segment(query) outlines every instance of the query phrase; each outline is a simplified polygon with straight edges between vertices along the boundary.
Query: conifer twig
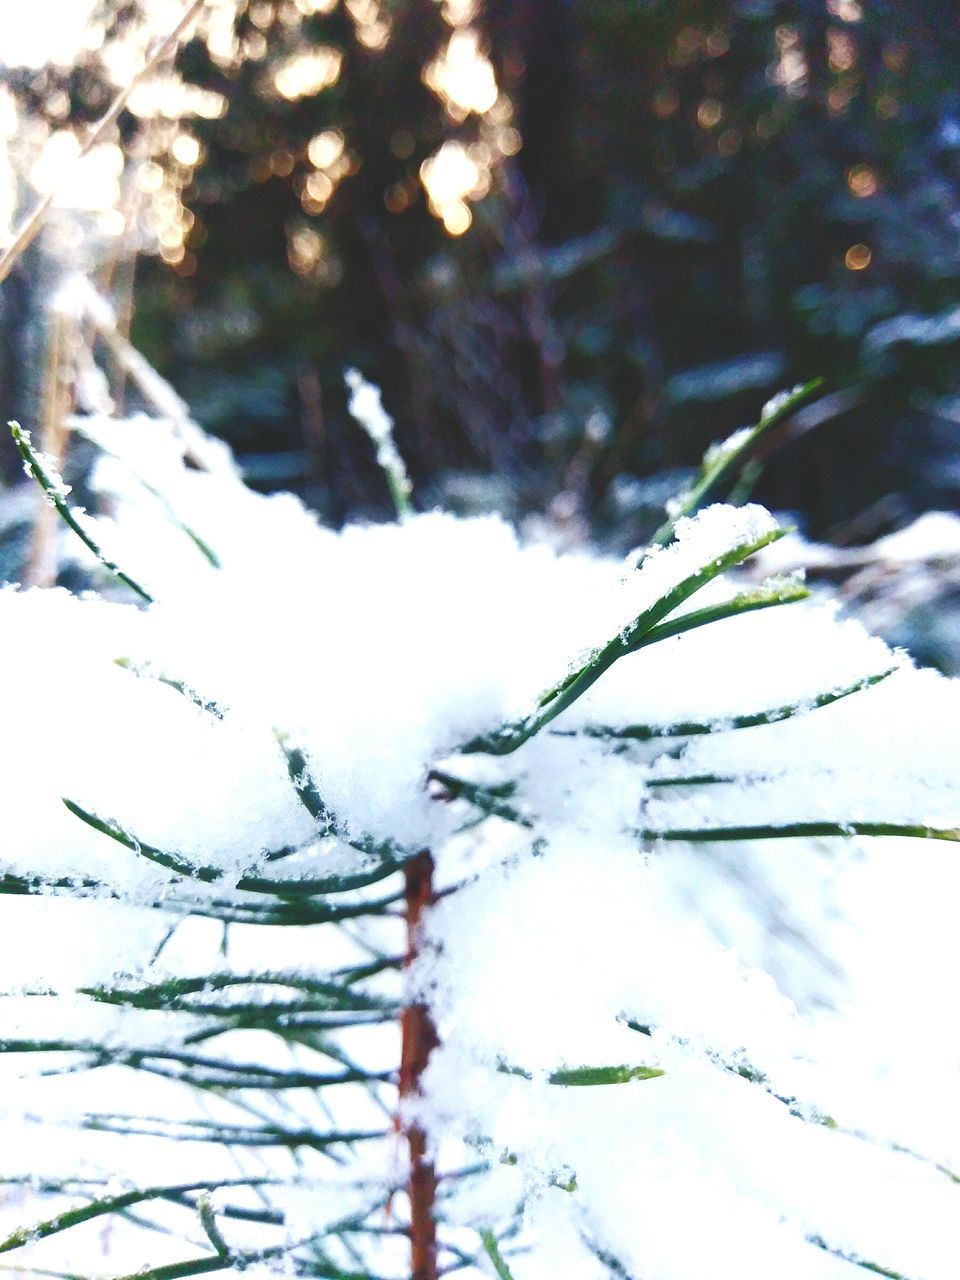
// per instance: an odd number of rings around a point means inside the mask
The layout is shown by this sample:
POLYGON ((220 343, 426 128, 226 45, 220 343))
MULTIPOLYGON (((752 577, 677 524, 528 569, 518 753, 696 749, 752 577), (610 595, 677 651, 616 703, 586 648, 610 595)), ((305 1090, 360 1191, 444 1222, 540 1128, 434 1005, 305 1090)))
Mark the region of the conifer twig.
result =
POLYGON ((481 1228, 479 1232, 484 1249, 499 1280, 514 1280, 513 1274, 501 1253, 498 1242, 492 1230, 488 1228, 481 1228))
POLYGON ((41 487, 46 498, 62 519, 106 569, 132 590, 146 603, 153 603, 153 596, 109 558, 78 520, 77 514, 66 501, 67 488, 58 477, 50 473, 53 464, 49 459, 44 460, 32 444, 29 432, 22 429, 18 423, 10 421, 9 426, 16 446, 23 461, 25 469, 41 487))
POLYGON ((960 829, 913 823, 874 821, 822 821, 776 823, 732 826, 680 828, 646 828, 637 832, 641 840, 666 840, 690 843, 703 843, 776 839, 849 837, 860 836, 868 837, 889 836, 921 838, 955 842, 960 841, 960 829))
MULTIPOLYGON (((662 724, 587 725, 579 729, 563 730, 555 729, 550 732, 557 736, 575 736, 579 734, 604 740, 631 740, 644 742, 659 738, 696 736, 772 724, 825 707, 879 683, 895 672, 897 668, 892 666, 884 670, 859 679, 847 685, 804 699, 760 711, 713 720, 691 721, 678 721, 662 724)), ((670 784, 674 779, 659 780, 660 785, 670 784)))
POLYGON ((789 532, 787 528, 776 526, 767 532, 747 541, 742 541, 683 579, 642 612, 626 627, 559 682, 540 696, 534 710, 522 719, 502 724, 491 733, 481 734, 459 748, 462 753, 510 754, 539 732, 576 701, 619 659, 657 641, 738 613, 801 600, 809 593, 798 583, 762 586, 754 591, 743 592, 722 604, 691 612, 671 621, 663 621, 708 583, 789 532))
POLYGON ((825 379, 819 377, 774 397, 763 407, 759 421, 752 427, 736 432, 725 441, 712 446, 704 456, 700 470, 689 488, 678 496, 670 506, 668 517, 652 537, 650 545, 666 545, 674 535, 678 520, 692 515, 702 507, 721 485, 733 480, 759 439, 793 413, 807 399, 822 388, 825 379))

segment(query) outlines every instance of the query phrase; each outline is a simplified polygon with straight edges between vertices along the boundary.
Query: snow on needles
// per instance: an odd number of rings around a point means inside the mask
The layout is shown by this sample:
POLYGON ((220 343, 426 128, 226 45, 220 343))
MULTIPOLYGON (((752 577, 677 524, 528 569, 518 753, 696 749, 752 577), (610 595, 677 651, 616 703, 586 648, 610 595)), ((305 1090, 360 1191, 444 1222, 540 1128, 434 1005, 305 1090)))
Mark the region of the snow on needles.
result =
MULTIPOLYGON (((170 982, 232 966, 254 993, 399 946, 389 917, 356 933, 234 925, 229 957, 220 956, 203 911, 243 914, 261 877, 363 876, 375 857, 432 848, 444 896, 425 921, 425 949, 410 980, 432 1006, 441 1036, 417 1104, 442 1170, 488 1161, 488 1171, 443 1201, 454 1229, 516 1230, 515 1279, 602 1277, 615 1265, 646 1280, 851 1279, 862 1263, 916 1280, 952 1280, 960 1250, 960 1128, 955 1105, 960 1059, 952 921, 958 893, 960 694, 955 683, 921 671, 827 607, 801 603, 732 617, 629 653, 527 743, 498 757, 458 749, 543 707, 543 692, 581 668, 676 586, 726 555, 776 537, 776 521, 760 507, 714 507, 678 523, 675 542, 624 562, 523 544, 504 521, 426 513, 389 525, 323 529, 293 497, 259 498, 214 449, 207 469, 183 465, 184 441, 161 422, 87 422, 106 454, 97 474, 115 509, 96 536, 157 601, 146 608, 57 590, 0 592, 8 659, 0 672, 5 884, 75 890, 67 900, 5 899, 8 1023, 23 1035, 87 1025, 83 993, 98 983, 170 982), (624 1081, 574 1088, 569 1072, 622 1066, 624 1081), (122 836, 118 841, 67 811, 64 798, 122 836), (313 817, 301 799, 307 782, 323 801, 313 817), (882 840, 850 839, 857 829, 892 833, 882 840), (946 838, 922 843, 908 835, 920 827, 946 838), (795 824, 801 838, 771 838, 795 824)), ((205 1006, 137 1018, 117 999, 95 1025, 125 1047, 147 1038, 154 1055, 181 1049, 205 1006)), ((22 1099, 0 1121, 9 1148, 48 1090, 51 1123, 77 1105, 72 1083, 31 1081, 25 1070, 22 1099)), ((298 1230, 338 1199, 291 1191, 298 1230)), ((684 610, 729 603, 737 588, 717 580, 684 602, 684 610)), ((348 1195, 396 1169, 367 1153, 348 1195)), ((245 1055, 275 1065, 276 1049, 239 1030, 245 1055)), ((43 1158, 81 1157, 52 1138, 43 1158)), ((219 1096, 208 1114, 236 1119, 219 1096)), ((376 1273, 392 1274, 387 1244, 376 1273)), ((173 1178, 179 1148, 162 1156, 173 1178)), ((385 1029, 376 1053, 396 1050, 385 1029)))

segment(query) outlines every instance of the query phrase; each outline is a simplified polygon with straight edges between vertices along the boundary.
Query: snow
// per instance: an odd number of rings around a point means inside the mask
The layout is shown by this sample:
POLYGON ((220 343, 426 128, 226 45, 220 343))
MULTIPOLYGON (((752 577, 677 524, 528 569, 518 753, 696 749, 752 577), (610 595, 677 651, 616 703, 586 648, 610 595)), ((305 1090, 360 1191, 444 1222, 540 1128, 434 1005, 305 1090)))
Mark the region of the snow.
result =
POLYGON ((355 369, 347 369, 345 379, 350 392, 349 403, 350 413, 375 445, 377 462, 388 481, 398 514, 407 515, 412 486, 402 457, 396 445, 393 434, 394 424, 392 419, 383 408, 379 389, 368 381, 355 369))
POLYGON ((873 565, 901 567, 925 561, 948 562, 960 556, 960 517, 951 512, 931 511, 921 515, 902 529, 880 538, 866 547, 842 548, 809 542, 796 533, 790 535, 777 544, 763 549, 759 554, 757 563, 768 573, 781 568, 840 569, 873 565))
MULTIPOLYGON (((722 871, 703 863, 696 878, 694 906, 681 891, 685 880, 671 855, 641 861, 626 843, 615 852, 584 843, 550 851, 441 903, 434 913, 432 935, 442 948, 431 976, 443 1047, 430 1064, 428 1079, 432 1129, 469 1140, 478 1132, 519 1159, 515 1199, 523 1200, 522 1175, 535 1183, 560 1168, 576 1172, 577 1192, 558 1199, 556 1215, 588 1227, 634 1273, 652 1277, 792 1275, 802 1277, 845 1275, 848 1269, 805 1241, 814 1234, 845 1251, 913 1276, 949 1277, 959 1246, 956 1186, 931 1164, 896 1155, 891 1144, 913 1146, 933 1162, 955 1163, 958 1137, 948 1093, 960 1063, 956 1027, 934 1030, 929 1011, 955 1001, 955 981, 944 963, 943 934, 912 955, 913 930, 930 917, 896 910, 891 872, 922 895, 930 871, 955 893, 957 871, 946 858, 920 869, 907 841, 881 867, 843 866, 834 893, 804 847, 775 852, 789 904, 812 886, 821 891, 823 917, 792 939, 794 974, 810 944, 847 969, 841 1004, 821 973, 815 989, 790 1000, 763 964, 764 943, 750 949, 748 930, 734 924, 735 948, 719 941, 714 912, 731 928, 736 914, 716 900, 729 889, 722 871), (559 1089, 542 1080, 551 1067, 585 1063, 642 1063, 664 1068, 664 1077, 609 1088, 559 1089), (805 1123, 791 1108, 735 1074, 742 1064, 765 1073, 773 1093, 807 1099, 804 1115, 830 1115, 847 1133, 805 1123), (497 1072, 505 1048, 536 1075, 531 1083, 497 1072), (916 991, 921 971, 928 986, 922 1011, 902 1003, 896 992, 916 991), (895 952, 877 967, 878 952, 893 932, 899 939, 895 952), (649 1037, 627 1029, 624 1017, 652 1027, 649 1037), (924 1088, 917 1089, 918 1060, 923 1062, 924 1088), (848 919, 829 919, 841 907, 848 919)), ((517 1277, 546 1275, 539 1259, 529 1267, 518 1256, 517 1277)), ((526 1222, 538 1255, 541 1238, 534 1222, 526 1222)), ((762 867, 753 866, 754 888, 763 883, 762 867)), ((756 923, 757 903, 742 903, 756 923)), ((771 919, 771 934, 791 922, 771 919)))
MULTIPOLYGON (((483 1164, 485 1172, 444 1183, 442 1232, 476 1254, 481 1230, 517 1230, 501 1247, 517 1280, 607 1276, 606 1256, 645 1280, 851 1279, 858 1259, 917 1280, 953 1280, 960 1242, 960 1138, 955 1101, 960 1061, 954 922, 960 866, 952 843, 897 837, 692 842, 669 835, 809 823, 960 827, 960 685, 914 666, 828 606, 802 602, 717 622, 620 657, 579 700, 503 758, 459 748, 535 712, 549 689, 616 639, 636 639, 636 620, 696 574, 780 536, 776 520, 760 507, 714 507, 678 522, 673 544, 618 560, 523 542, 505 521, 428 512, 392 524, 323 529, 293 496, 265 498, 245 490, 230 459, 175 412, 170 420, 92 416, 81 427, 103 450, 93 478, 112 511, 96 520, 96 538, 156 600, 136 605, 79 544, 69 549, 103 592, 0 590, 0 626, 9 646, 0 679, 4 875, 83 884, 0 899, 4 1019, 3 1175, 113 1178, 117 1187, 268 1174, 283 1183, 264 1195, 287 1214, 285 1227, 228 1224, 231 1241, 297 1240, 363 1206, 386 1232, 404 1217, 404 1158, 390 1080, 276 1091, 198 1088, 189 1074, 267 1069, 333 1073, 356 1061, 378 1075, 396 1068, 401 977, 388 964, 358 985, 357 1010, 328 996, 346 968, 404 953, 396 877, 328 895, 306 894, 304 881, 366 873, 372 844, 433 852, 441 898, 428 913, 407 992, 429 1000, 442 1042, 405 1114, 421 1116, 442 1172, 483 1164), (271 1146, 268 1125, 291 1131, 371 1130, 339 1166, 320 1150, 271 1146), (334 837, 300 802, 281 743, 296 749, 337 830, 334 837), (588 1087, 552 1082, 557 1070, 655 1067, 658 1077, 588 1087), (436 769, 495 794, 499 816, 489 816, 430 775, 436 769), (303 904, 357 910, 347 924, 287 923, 303 904), (249 1147, 198 1141, 198 1122, 245 1126, 249 1147), (78 820, 63 798, 125 832, 125 844, 78 820), (149 1134, 85 1129, 100 1111, 149 1134), (243 1022, 249 1007, 274 1008, 272 1030, 243 1022), (356 1024, 289 1034, 349 1010, 356 1024), (122 1003, 143 990, 166 993, 153 1008, 122 1003), (256 890, 251 876, 285 881, 274 894, 256 890), (25 1053, 27 1040, 60 1047, 25 1053)), ((102 1270, 91 1231, 72 1254, 67 1235, 34 1245, 29 1259, 102 1270)), ((404 1275, 403 1243, 385 1234, 365 1241, 364 1263, 377 1275, 404 1275)), ((207 1249, 195 1215, 166 1204, 156 1219, 207 1249)), ((715 580, 677 606, 687 611, 729 601, 738 584, 715 580)), ((129 1269, 157 1261, 135 1227, 124 1227, 129 1269)), ((35 1190, 28 1207, 2 1206, 6 1228, 51 1211, 35 1190)), ((369 384, 355 383, 358 417, 376 415, 369 384)))
POLYGON ((642 548, 639 580, 643 585, 648 603, 637 609, 637 614, 671 590, 689 576, 736 547, 744 547, 771 538, 778 529, 776 520, 763 507, 753 504, 738 508, 717 504, 706 508, 695 516, 679 518, 674 532, 675 540, 665 547, 642 548))

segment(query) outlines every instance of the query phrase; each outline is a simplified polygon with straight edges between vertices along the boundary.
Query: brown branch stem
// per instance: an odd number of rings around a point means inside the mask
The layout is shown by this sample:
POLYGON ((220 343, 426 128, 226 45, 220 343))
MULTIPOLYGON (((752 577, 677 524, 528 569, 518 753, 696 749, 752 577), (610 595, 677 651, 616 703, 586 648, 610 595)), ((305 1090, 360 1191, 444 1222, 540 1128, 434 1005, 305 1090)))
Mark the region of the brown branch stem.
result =
MULTIPOLYGON (((418 1122, 403 1125, 409 1149, 409 1181, 411 1257, 411 1280, 438 1280, 435 1210, 436 1172, 426 1153, 426 1134, 418 1122)), ((401 1034, 402 1038, 399 1088, 401 1103, 419 1095, 421 1079, 431 1052, 438 1044, 437 1034, 427 1004, 415 1001, 407 1004, 401 1015, 401 1034)), ((433 885, 433 861, 429 851, 423 850, 407 864, 404 871, 407 932, 406 967, 410 966, 418 954, 423 913, 435 900, 433 885)))

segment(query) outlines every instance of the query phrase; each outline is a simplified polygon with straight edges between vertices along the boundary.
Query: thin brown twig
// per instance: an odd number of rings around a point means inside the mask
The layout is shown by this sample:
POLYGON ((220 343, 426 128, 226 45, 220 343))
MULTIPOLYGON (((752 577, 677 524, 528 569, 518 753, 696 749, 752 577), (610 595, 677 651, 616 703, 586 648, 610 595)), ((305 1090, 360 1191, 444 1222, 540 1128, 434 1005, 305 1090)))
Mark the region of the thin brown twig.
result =
MULTIPOLYGON (((434 1213, 437 1181, 434 1167, 426 1154, 426 1135, 421 1125, 415 1122, 404 1125, 409 1148, 410 1169, 409 1178, 411 1261, 411 1280, 438 1280, 436 1228, 434 1213)), ((405 1007, 401 1016, 402 1043, 399 1088, 401 1101, 419 1096, 420 1082, 431 1052, 438 1045, 438 1037, 427 1004, 415 1000, 405 1007)), ((423 850, 404 868, 406 913, 408 935, 407 966, 417 957, 423 913, 435 900, 433 885, 433 861, 429 851, 423 850)))
POLYGON ((117 119, 134 91, 159 63, 171 53, 185 30, 206 4, 208 0, 192 0, 173 29, 147 52, 142 67, 118 93, 105 113, 88 133, 71 165, 54 186, 38 203, 21 224, 12 241, 0 256, 0 284, 6 278, 16 261, 29 246, 38 233, 56 197, 62 192, 73 165, 78 162, 98 144, 117 119))

